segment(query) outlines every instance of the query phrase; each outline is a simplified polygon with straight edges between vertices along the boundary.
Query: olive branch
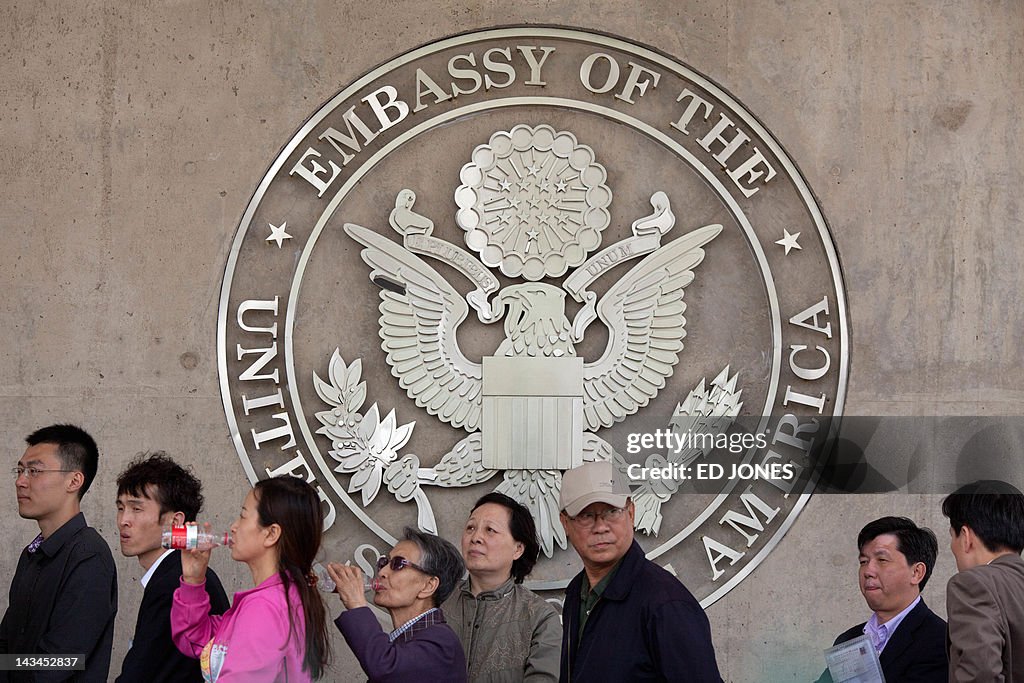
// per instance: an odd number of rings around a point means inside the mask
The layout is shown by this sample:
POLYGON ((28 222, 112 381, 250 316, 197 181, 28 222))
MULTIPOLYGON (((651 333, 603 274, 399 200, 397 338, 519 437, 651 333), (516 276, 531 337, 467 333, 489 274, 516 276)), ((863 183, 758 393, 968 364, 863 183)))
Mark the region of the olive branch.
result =
POLYGON ((360 412, 366 397, 366 383, 361 380, 361 360, 357 359, 347 365, 337 348, 332 355, 328 368, 328 382, 313 373, 314 388, 319 396, 331 409, 315 413, 322 426, 317 432, 331 438, 333 448, 328 453, 338 464, 334 472, 352 474, 347 489, 349 493, 361 492, 363 507, 369 505, 377 496, 383 483, 399 502, 415 500, 418 507, 418 523, 421 529, 436 533, 436 523, 427 497, 420 489, 417 477, 418 457, 411 455, 400 458, 399 453, 411 436, 416 422, 399 425, 393 409, 381 420, 378 404, 374 402, 364 414, 360 412))

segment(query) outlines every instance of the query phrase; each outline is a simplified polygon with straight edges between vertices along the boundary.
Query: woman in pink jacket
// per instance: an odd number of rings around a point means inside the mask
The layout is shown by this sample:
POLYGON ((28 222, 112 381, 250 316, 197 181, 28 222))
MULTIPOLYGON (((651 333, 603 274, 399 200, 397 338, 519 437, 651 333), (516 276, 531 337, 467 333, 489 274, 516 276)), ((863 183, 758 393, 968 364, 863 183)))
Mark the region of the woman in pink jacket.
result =
POLYGON ((231 527, 231 558, 249 565, 255 588, 235 594, 232 607, 221 616, 209 615, 209 599, 204 586, 210 551, 183 551, 181 585, 175 592, 171 613, 172 636, 180 652, 199 659, 204 679, 210 683, 280 683, 317 680, 323 673, 329 654, 325 607, 312 581, 311 566, 318 551, 322 532, 322 518, 318 495, 310 485, 296 478, 288 476, 259 481, 245 498, 239 517, 231 527))

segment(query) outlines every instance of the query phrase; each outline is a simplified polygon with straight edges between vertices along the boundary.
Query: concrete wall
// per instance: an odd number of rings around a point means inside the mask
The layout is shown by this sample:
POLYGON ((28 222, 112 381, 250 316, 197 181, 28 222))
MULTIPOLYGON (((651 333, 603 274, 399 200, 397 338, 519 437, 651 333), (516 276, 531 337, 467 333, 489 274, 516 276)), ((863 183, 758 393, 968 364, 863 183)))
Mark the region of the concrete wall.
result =
MULTIPOLYGON (((766 124, 797 162, 826 212, 844 269, 854 334, 847 415, 1020 415, 1024 400, 1019 340, 1024 330, 1018 296, 1024 282, 1020 191, 1024 178, 1020 163, 1024 6, 1016 2, 581 2, 449 3, 432 0, 397 3, 5 2, 0 10, 0 222, 3 323, 0 330, 0 410, 10 466, 19 458, 25 433, 56 420, 80 423, 96 436, 102 451, 100 475, 83 504, 89 520, 114 545, 122 588, 113 660, 115 674, 130 637, 141 592, 139 565, 116 554, 114 478, 127 459, 141 450, 164 448, 196 467, 208 490, 207 519, 226 527, 237 513, 247 483, 228 437, 217 381, 215 327, 220 283, 232 235, 256 184, 278 149, 322 102, 371 67, 409 48, 455 32, 511 23, 551 23, 612 32, 666 51, 726 87, 766 124)), ((856 586, 855 530, 884 511, 908 515, 946 534, 936 496, 897 494, 881 496, 815 496, 782 542, 745 582, 709 609, 721 670, 728 681, 807 680, 821 670, 821 651, 838 632, 868 615, 856 586)), ((0 502, 7 525, 0 542, 13 549, 0 558, 0 584, 12 577, 18 549, 36 534, 35 524, 18 518, 11 488, 0 502)), ((955 567, 945 549, 926 599, 944 614, 943 584, 955 567)), ((223 557, 214 561, 230 592, 250 585, 248 571, 223 557)), ((356 679, 357 666, 339 638, 335 680, 356 679)))

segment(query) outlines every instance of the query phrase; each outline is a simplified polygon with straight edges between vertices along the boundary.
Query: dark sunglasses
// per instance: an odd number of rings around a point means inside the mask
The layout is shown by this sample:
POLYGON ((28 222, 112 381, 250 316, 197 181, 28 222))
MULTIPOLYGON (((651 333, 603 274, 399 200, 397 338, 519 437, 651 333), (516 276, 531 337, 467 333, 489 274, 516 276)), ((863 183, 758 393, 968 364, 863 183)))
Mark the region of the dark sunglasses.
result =
POLYGON ((430 573, 420 566, 400 556, 395 556, 390 558, 383 556, 377 560, 377 570, 379 571, 390 564, 391 571, 400 571, 407 567, 411 567, 429 575, 430 573))

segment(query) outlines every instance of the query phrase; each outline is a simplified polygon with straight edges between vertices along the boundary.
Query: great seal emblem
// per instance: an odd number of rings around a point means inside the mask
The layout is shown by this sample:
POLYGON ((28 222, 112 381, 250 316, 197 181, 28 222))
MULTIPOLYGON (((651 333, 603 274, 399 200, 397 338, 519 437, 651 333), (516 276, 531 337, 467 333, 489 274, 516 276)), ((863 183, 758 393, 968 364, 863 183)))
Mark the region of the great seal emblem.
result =
POLYGON ((305 478, 320 487, 331 553, 369 566, 365 554, 387 547, 405 524, 457 538, 471 501, 492 488, 527 503, 538 521, 544 555, 532 578, 536 589, 558 589, 577 569, 557 516, 562 471, 591 459, 612 459, 632 480, 639 540, 650 557, 680 574, 706 606, 751 572, 793 522, 814 487, 813 448, 828 438, 845 393, 849 336, 839 263, 821 212, 794 164, 764 127, 723 89, 673 58, 624 40, 570 29, 523 27, 468 33, 415 49, 365 74, 318 110, 272 163, 241 220, 226 270, 219 315, 219 367, 225 409, 236 448, 250 481, 283 473, 305 478))

